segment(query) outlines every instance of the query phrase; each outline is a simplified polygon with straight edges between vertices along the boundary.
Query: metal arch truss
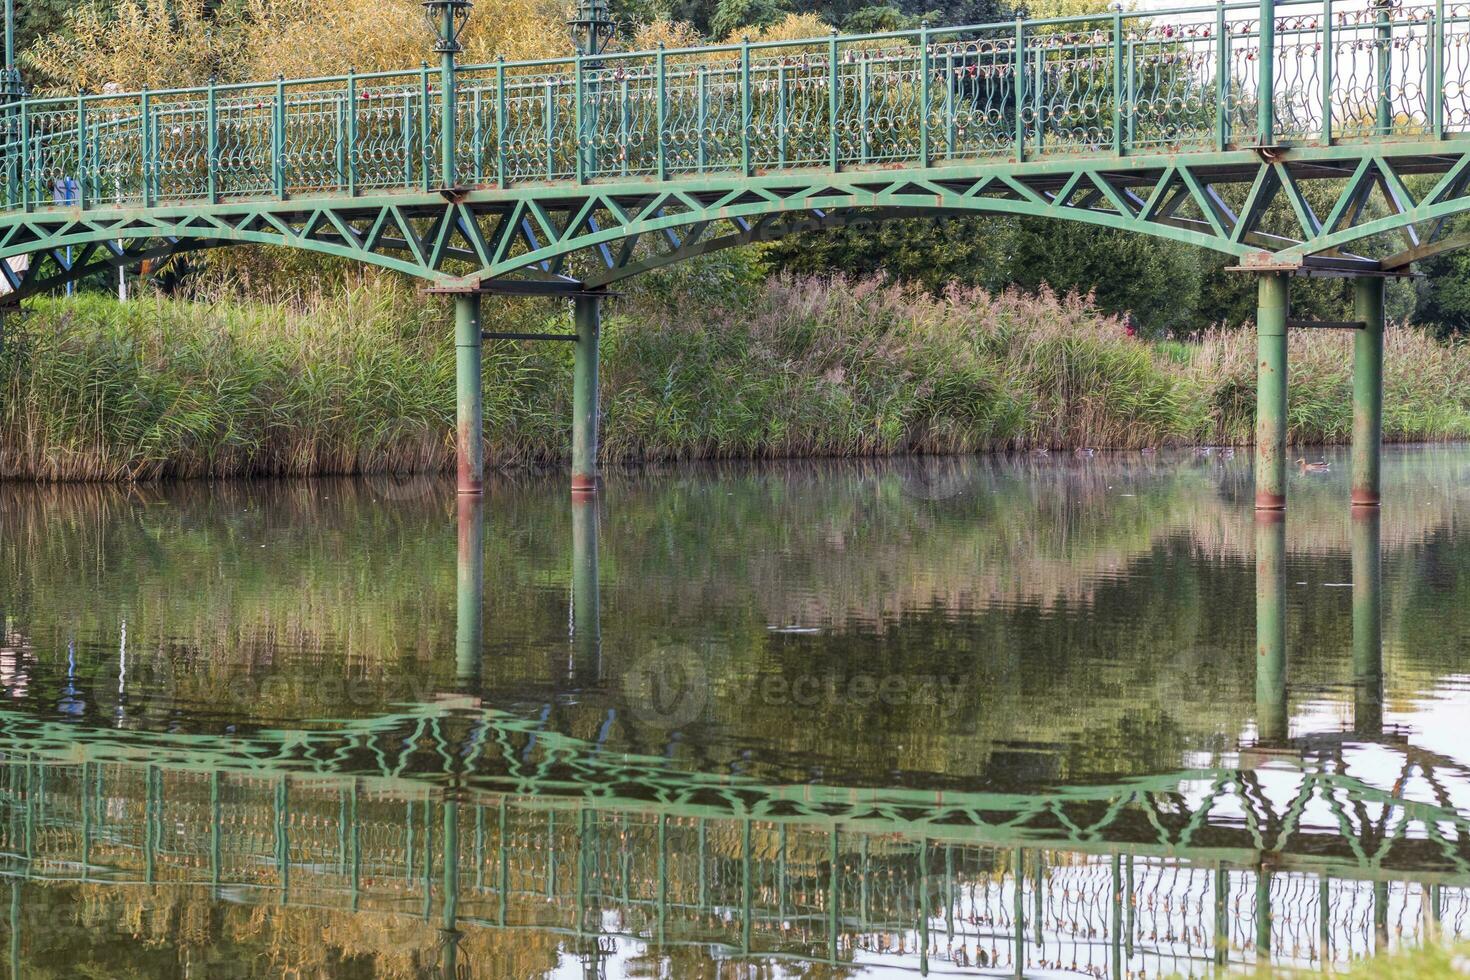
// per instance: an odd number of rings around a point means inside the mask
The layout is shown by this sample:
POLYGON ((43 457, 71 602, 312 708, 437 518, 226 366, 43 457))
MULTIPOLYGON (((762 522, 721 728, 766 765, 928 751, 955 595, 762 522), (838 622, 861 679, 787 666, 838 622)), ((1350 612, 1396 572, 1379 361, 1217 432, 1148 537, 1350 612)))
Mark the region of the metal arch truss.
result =
POLYGON ((1454 804, 1451 787, 1464 782, 1468 771, 1457 762, 1389 736, 1375 743, 1398 760, 1397 778, 1390 787, 1357 775, 1343 755, 1343 737, 1310 735, 1287 746, 1297 784, 1288 802, 1265 792, 1255 768, 1180 771, 1104 785, 1059 787, 1042 793, 781 784, 682 769, 664 757, 616 753, 497 710, 444 704, 342 724, 331 730, 264 732, 249 736, 194 735, 86 728, 0 711, 0 768, 7 764, 116 765, 199 775, 222 772, 243 779, 297 780, 318 785, 349 782, 375 793, 407 795, 506 794, 540 798, 545 804, 658 813, 679 817, 819 823, 916 838, 978 841, 1000 846, 1056 846, 1102 854, 1124 846, 1137 854, 1253 862, 1268 853, 1274 865, 1364 878, 1407 871, 1449 882, 1470 883, 1470 823, 1454 804), (1414 799, 1399 790, 1413 779, 1428 785, 1434 801, 1414 799))
POLYGON ((86 210, 59 208, 0 216, 0 260, 30 254, 30 264, 0 262, 13 301, 108 268, 215 246, 248 243, 293 247, 394 269, 442 289, 569 291, 604 287, 642 272, 716 250, 819 228, 924 215, 1000 214, 1068 220, 1159 237, 1228 254, 1251 268, 1332 273, 1402 272, 1413 262, 1468 243, 1452 219, 1470 207, 1470 145, 1460 140, 1088 159, 1050 159, 1021 164, 980 161, 927 168, 690 177, 663 182, 650 180, 405 192, 86 210))

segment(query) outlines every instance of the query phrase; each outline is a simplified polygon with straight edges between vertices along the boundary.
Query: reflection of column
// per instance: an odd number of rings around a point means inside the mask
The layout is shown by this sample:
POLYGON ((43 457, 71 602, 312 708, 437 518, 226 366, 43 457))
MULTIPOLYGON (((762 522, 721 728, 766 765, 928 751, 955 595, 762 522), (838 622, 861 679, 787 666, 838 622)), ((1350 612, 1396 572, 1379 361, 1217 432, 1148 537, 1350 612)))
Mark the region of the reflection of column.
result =
POLYGON ((1273 917, 1271 899, 1271 886, 1272 872, 1263 866, 1257 868, 1256 889, 1256 924, 1257 928, 1256 945, 1256 962, 1258 966, 1269 964, 1271 957, 1273 917))
POLYGON ((1279 742, 1286 737, 1288 725, 1286 685, 1285 569, 1284 565, 1285 535, 1284 516, 1279 512, 1262 511, 1256 514, 1256 629, 1257 636, 1256 689, 1258 740, 1263 743, 1279 742))
POLYGON ((479 694, 483 648, 484 533, 483 496, 462 494, 458 498, 457 618, 456 623, 456 677, 461 689, 473 694, 479 694))
POLYGON ((20 930, 21 914, 20 882, 18 878, 12 877, 10 884, 10 892, 11 896, 9 922, 10 926, 10 953, 11 977, 22 977, 21 938, 20 930))
POLYGON ((1354 693, 1354 730, 1358 735, 1373 736, 1381 734, 1383 722, 1383 686, 1381 604, 1380 513, 1377 508, 1356 507, 1352 512, 1351 560, 1352 564, 1352 618, 1354 693))
POLYGON ((575 678, 599 678, 601 674, 600 651, 600 607, 598 562, 599 502, 596 496, 580 495, 572 500, 573 557, 571 601, 572 611, 572 657, 571 672, 575 678))
POLYGON ((458 980, 457 958, 460 934, 457 928, 457 913, 459 870, 459 856, 458 801, 445 800, 443 807, 443 898, 441 936, 441 975, 444 980, 458 980))

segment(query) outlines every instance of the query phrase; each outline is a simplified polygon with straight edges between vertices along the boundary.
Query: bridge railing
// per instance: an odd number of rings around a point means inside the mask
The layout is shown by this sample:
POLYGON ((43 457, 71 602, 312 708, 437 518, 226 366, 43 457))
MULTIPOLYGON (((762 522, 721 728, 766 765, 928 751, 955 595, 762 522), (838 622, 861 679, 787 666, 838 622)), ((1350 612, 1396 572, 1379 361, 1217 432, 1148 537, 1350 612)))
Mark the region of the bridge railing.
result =
MULTIPOLYGON (((795 41, 766 42, 460 67, 451 100, 431 69, 147 92, 24 99, 2 111, 6 208, 138 206, 319 194, 355 194, 443 186, 441 142, 445 112, 454 113, 456 185, 768 174, 796 168, 925 167, 972 159, 1026 160, 1061 154, 1122 155, 1162 150, 1217 151, 1260 143, 1261 31, 1255 2, 1216 5, 795 41)), ((1276 129, 1269 142, 1327 144, 1340 139, 1436 138, 1470 129, 1470 5, 1443 0, 1364 7, 1349 0, 1306 0, 1277 4, 1271 99, 1276 129)))

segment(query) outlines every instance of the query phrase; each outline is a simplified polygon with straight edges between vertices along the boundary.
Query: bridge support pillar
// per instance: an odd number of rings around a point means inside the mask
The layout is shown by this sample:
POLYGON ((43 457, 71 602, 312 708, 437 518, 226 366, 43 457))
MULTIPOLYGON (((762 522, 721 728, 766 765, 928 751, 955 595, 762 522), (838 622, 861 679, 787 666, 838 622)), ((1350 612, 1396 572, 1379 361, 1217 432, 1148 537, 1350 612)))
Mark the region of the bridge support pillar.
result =
POLYGON ((574 494, 596 493, 599 483, 597 463, 599 414, 598 395, 598 368, 601 296, 586 294, 574 297, 574 324, 577 338, 574 365, 572 463, 571 489, 574 494))
POLYGON ((1285 564, 1285 515, 1277 509, 1257 512, 1255 534, 1256 558, 1256 616, 1257 656, 1255 669, 1258 741, 1266 745, 1279 742, 1287 736, 1289 716, 1286 681, 1285 564))
POLYGON ((483 410, 482 387, 482 341, 480 319, 480 295, 472 293, 455 294, 457 405, 457 489, 460 494, 481 494, 483 490, 483 410))
POLYGON ((477 494, 461 494, 458 499, 457 529, 458 533, 456 645, 456 675, 461 689, 473 695, 479 695, 483 649, 484 540, 484 498, 477 494))
POLYGON ((1364 325, 1354 333, 1353 416, 1351 455, 1351 501, 1354 506, 1375 507, 1380 504, 1380 470, 1383 392, 1382 386, 1384 326, 1384 278, 1363 276, 1355 279, 1355 318, 1364 325))
POLYGON ((1285 507, 1288 368, 1287 361, 1287 321, 1289 310, 1289 277, 1288 273, 1271 272, 1260 274, 1258 282, 1257 337, 1258 341, 1256 442, 1255 451, 1255 505, 1258 510, 1279 510, 1285 507))

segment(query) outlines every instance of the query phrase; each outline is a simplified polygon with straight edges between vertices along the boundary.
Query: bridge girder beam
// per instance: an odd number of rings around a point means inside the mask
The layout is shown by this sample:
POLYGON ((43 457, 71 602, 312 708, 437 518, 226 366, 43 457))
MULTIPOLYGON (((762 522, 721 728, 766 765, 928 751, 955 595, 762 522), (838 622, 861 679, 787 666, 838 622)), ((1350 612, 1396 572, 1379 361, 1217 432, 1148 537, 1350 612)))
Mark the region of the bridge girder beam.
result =
MULTIPOLYGON (((58 254, 67 247, 109 241, 171 240, 283 245, 373 264, 421 279, 436 289, 539 280, 605 286, 659 265, 723 247, 827 226, 857 212, 874 221, 915 215, 1000 214, 1068 220, 1159 237, 1281 267, 1314 268, 1340 264, 1345 272, 1372 269, 1379 259, 1343 252, 1356 242, 1380 234, 1405 235, 1406 248, 1384 257, 1390 269, 1465 243, 1450 233, 1449 219, 1469 208, 1470 156, 1440 140, 1368 146, 1293 147, 1269 163, 1250 151, 1143 154, 1101 159, 1043 158, 1019 164, 983 159, 901 170, 792 171, 775 174, 714 174, 656 183, 645 178, 594 183, 461 188, 453 195, 417 190, 277 199, 259 198, 138 207, 48 208, 0 216, 0 256, 58 254), (1317 214, 1303 188, 1323 179, 1341 184, 1326 214, 1317 214), (1433 186, 1410 194, 1405 179, 1438 174, 1433 186)), ((58 284, 71 274, 65 270, 19 284, 21 295, 58 284)))

